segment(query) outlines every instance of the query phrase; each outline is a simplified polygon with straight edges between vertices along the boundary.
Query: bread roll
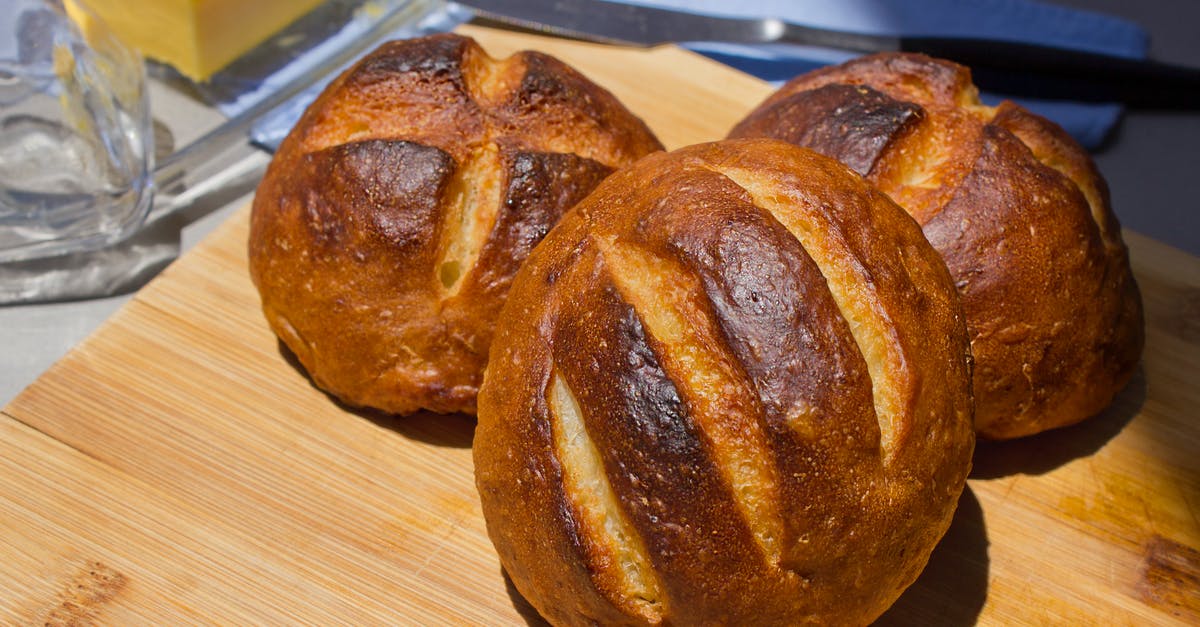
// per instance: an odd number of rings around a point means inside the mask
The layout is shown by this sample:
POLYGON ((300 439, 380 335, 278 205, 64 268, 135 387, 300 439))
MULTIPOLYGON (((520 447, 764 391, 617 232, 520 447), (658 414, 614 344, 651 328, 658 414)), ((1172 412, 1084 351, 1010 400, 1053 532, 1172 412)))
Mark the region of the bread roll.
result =
POLYGON ((992 108, 981 104, 966 67, 914 54, 887 54, 865 57, 795 78, 766 100, 731 131, 730 137, 775 137, 808 147, 839 159, 863 175, 913 215, 949 267, 963 300, 972 337, 977 426, 981 435, 993 439, 1013 438, 1075 423, 1101 411, 1128 382, 1138 363, 1144 342, 1141 301, 1105 182, 1085 151, 1059 127, 1009 101, 992 108))
POLYGON ((967 335, 960 304, 944 265, 911 218, 843 165, 813 152, 771 139, 711 143, 650 156, 608 178, 552 231, 518 274, 501 318, 481 393, 474 451, 476 478, 489 533, 515 586, 548 619, 555 624, 866 624, 883 612, 918 575, 949 523, 968 471, 973 447, 967 335))
POLYGON ((561 62, 538 52, 522 52, 502 61, 493 60, 470 38, 446 34, 385 44, 336 79, 306 112, 274 157, 254 200, 249 247, 251 273, 270 325, 320 387, 349 404, 404 414, 424 408, 438 412, 472 412, 496 317, 517 267, 560 216, 614 169, 662 147, 647 127, 610 94, 561 62))

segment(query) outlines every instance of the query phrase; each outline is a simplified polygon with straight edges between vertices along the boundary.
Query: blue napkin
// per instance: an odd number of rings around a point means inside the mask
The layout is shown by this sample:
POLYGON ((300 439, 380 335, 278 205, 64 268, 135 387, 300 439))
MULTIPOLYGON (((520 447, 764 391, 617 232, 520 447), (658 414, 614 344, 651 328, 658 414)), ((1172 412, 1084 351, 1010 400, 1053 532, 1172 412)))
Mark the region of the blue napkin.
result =
MULTIPOLYGON (((1024 0, 788 0, 616 0, 627 3, 734 17, 775 17, 800 24, 883 35, 963 36, 1031 42, 1135 58, 1146 57, 1149 35, 1137 24, 1111 16, 1024 0)), ((854 53, 787 44, 741 45, 706 42, 686 42, 684 47, 776 84, 813 69, 849 59, 854 53)), ((1122 105, 1012 98, 1027 108, 1058 123, 1088 149, 1098 147, 1120 119, 1122 105)), ((1002 94, 982 93, 983 100, 991 105, 1006 97, 1002 94)))

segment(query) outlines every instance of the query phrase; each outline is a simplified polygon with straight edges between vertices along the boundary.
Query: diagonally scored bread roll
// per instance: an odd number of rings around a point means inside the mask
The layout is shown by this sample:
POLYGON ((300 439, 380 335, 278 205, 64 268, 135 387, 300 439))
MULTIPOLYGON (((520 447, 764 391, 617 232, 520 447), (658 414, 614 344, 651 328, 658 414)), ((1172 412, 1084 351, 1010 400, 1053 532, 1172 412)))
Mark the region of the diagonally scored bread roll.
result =
POLYGON ((962 296, 972 337, 977 428, 982 436, 1000 439, 1017 437, 1075 423, 1100 412, 1129 381, 1139 360, 1144 340, 1141 301, 1105 182, 1085 151, 1058 126, 1007 101, 994 108, 982 105, 967 68, 913 53, 869 56, 797 77, 773 94, 734 128, 729 137, 775 137, 836 157, 860 173, 912 214, 947 264, 962 296))
POLYGON ((276 154, 254 200, 249 248, 251 271, 270 325, 320 387, 350 404, 405 414, 424 408, 439 412, 472 412, 495 321, 515 270, 560 216, 614 169, 662 147, 652 133, 613 96, 561 62, 538 52, 523 52, 501 61, 490 58, 472 39, 448 34, 385 44, 335 80, 303 116, 276 154))
POLYGON ((973 446, 968 343, 961 307, 945 267, 909 216, 844 166, 824 156, 771 139, 711 143, 649 156, 608 178, 550 233, 518 274, 503 312, 481 392, 474 455, 477 483, 490 536, 513 583, 543 615, 556 624, 721 624, 868 623, 885 610, 918 575, 948 525, 969 469, 973 446))

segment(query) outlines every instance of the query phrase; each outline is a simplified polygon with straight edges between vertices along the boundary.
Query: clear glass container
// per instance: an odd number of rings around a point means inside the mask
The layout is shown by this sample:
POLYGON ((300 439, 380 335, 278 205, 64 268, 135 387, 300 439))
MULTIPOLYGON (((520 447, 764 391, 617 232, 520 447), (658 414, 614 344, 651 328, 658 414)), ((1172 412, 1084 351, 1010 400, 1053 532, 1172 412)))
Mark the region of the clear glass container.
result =
POLYGON ((23 0, 0 0, 0 151, 0 263, 100 248, 125 238, 141 225, 152 202, 153 136, 142 60, 107 31, 99 20, 71 0, 23 0))
POLYGON ((0 150, 11 156, 13 186, 3 183, 0 219, 0 305, 104 297, 137 289, 175 258, 182 246, 183 228, 252 191, 273 151, 309 101, 343 68, 384 41, 445 31, 471 18, 468 9, 440 0, 327 0, 203 82, 196 82, 154 59, 126 64, 131 55, 75 0, 0 0, 0 106, 6 119, 18 98, 27 103, 16 121, 42 118, 41 148, 0 136, 0 150), (30 57, 54 60, 55 56, 86 60, 67 84, 87 84, 106 129, 120 128, 124 134, 105 132, 109 144, 91 142, 104 148, 104 168, 85 171, 106 173, 107 181, 101 186, 64 181, 67 168, 46 166, 53 150, 62 151, 67 137, 99 137, 100 126, 85 126, 90 136, 63 122, 58 111, 64 78, 50 66, 34 84, 50 90, 36 91, 18 71, 30 57), (23 211, 5 204, 9 197, 27 201, 39 194, 41 204, 25 202, 23 211), (53 52, 61 40, 85 51, 53 52), (84 15, 82 32, 62 16, 84 15), (88 200, 114 203, 85 205, 88 200))

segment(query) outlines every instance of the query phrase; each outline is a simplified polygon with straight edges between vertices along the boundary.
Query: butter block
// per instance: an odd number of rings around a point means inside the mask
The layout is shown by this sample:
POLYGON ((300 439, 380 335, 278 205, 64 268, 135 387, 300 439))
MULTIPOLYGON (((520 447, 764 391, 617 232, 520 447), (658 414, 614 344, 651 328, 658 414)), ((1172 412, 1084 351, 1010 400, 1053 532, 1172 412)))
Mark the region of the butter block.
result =
MULTIPOLYGON (((168 64, 192 80, 203 81, 320 4, 322 0, 135 0, 84 0, 87 7, 102 19, 123 42, 139 50, 143 55, 168 64)), ((85 27, 90 17, 84 13, 75 17, 85 27)))

